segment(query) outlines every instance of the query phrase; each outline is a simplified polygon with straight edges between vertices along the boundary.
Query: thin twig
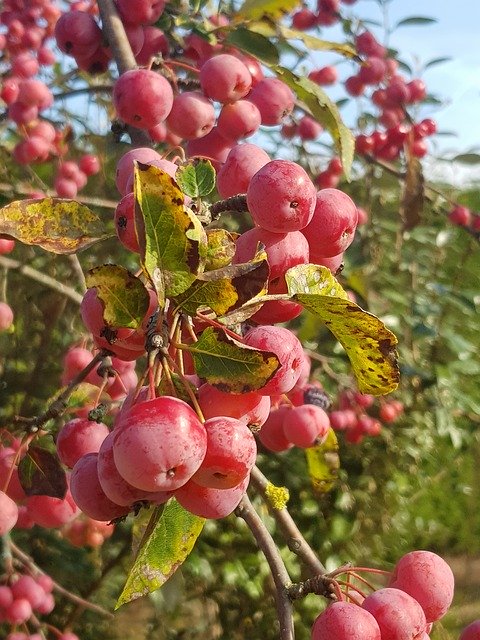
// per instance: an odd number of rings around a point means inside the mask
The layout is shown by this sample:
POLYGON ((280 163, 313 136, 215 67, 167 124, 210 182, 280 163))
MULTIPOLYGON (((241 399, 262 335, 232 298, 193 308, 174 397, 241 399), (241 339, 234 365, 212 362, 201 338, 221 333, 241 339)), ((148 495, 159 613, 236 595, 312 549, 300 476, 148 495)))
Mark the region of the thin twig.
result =
MULTIPOLYGON (((83 204, 109 209, 114 209, 118 206, 118 201, 88 196, 84 196, 80 194, 76 196, 75 200, 83 204)), ((28 196, 32 193, 32 186, 23 186, 17 183, 13 185, 10 183, 0 183, 0 192, 11 194, 13 198, 15 195, 28 196)), ((49 189, 44 192, 46 197, 59 198, 55 191, 49 189)))
POLYGON ((85 292, 87 288, 86 284, 85 275, 82 268, 80 261, 77 254, 69 254, 68 257, 69 262, 76 277, 83 293, 85 292))
POLYGON ((270 568, 275 586, 275 598, 278 617, 280 625, 280 633, 279 640, 294 640, 295 634, 294 632, 292 604, 288 595, 288 589, 291 585, 291 580, 284 563, 273 539, 259 516, 255 510, 246 493, 234 513, 243 519, 246 523, 253 535, 259 548, 265 556, 270 568))
POLYGON ((314 575, 325 574, 326 570, 321 562, 302 534, 286 507, 279 509, 273 508, 266 494, 266 489, 269 483, 267 479, 258 467, 254 466, 251 472, 251 480, 252 484, 265 499, 270 512, 277 524, 281 532, 287 543, 289 549, 298 556, 314 575))
POLYGON ((60 293, 77 304, 82 303, 83 296, 72 288, 37 270, 16 260, 4 256, 0 256, 0 266, 17 271, 21 274, 38 282, 60 293))
MULTIPOLYGON (((106 616, 113 618, 113 614, 102 607, 93 603, 92 603, 69 591, 53 580, 53 589, 75 603, 100 614, 106 616)), ((16 545, 10 540, 8 542, 12 552, 30 571, 37 574, 48 575, 41 568, 36 565, 32 558, 25 553, 16 545)))
POLYGON ((38 416, 30 418, 16 417, 13 422, 26 424, 29 431, 32 432, 38 431, 39 428, 50 420, 59 417, 65 411, 69 397, 76 388, 101 361, 105 357, 106 353, 102 351, 94 356, 88 365, 85 366, 71 381, 49 406, 45 412, 38 416))

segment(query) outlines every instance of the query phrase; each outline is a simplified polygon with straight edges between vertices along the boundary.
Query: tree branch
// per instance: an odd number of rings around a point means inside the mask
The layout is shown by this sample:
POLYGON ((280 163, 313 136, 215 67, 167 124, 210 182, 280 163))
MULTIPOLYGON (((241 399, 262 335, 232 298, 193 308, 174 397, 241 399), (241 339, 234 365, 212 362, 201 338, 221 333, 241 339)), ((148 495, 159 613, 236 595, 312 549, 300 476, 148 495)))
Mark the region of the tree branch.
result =
POLYGON ((269 565, 275 585, 275 598, 278 617, 280 625, 280 640, 294 640, 295 635, 293 626, 292 605, 288 593, 288 589, 291 585, 291 580, 281 557, 273 539, 259 516, 255 510, 246 493, 235 511, 236 515, 244 520, 251 531, 256 541, 259 548, 264 555, 269 565))
MULTIPOLYGON (((97 0, 101 18, 103 31, 110 47, 120 75, 137 67, 136 61, 129 42, 121 19, 117 11, 113 0, 97 0)), ((140 146, 150 146, 151 142, 150 138, 144 130, 137 129, 129 126, 128 131, 133 144, 140 146)))
POLYGON ((289 549, 298 556, 314 575, 322 575, 326 573, 325 568, 301 533, 292 517, 285 506, 283 509, 277 509, 272 506, 271 502, 266 494, 266 489, 269 483, 267 479, 258 467, 254 466, 251 472, 251 481, 253 485, 266 501, 270 513, 275 520, 281 532, 287 543, 289 549))
POLYGON ((83 296, 70 287, 61 283, 49 276, 40 272, 35 269, 16 260, 4 256, 0 256, 0 265, 8 269, 15 270, 24 275, 60 293, 77 304, 81 303, 83 296))
MULTIPOLYGON (((69 591, 56 582, 54 580, 53 585, 55 590, 76 604, 106 616, 113 618, 113 614, 100 606, 92 603, 69 591)), ((12 552, 22 563, 25 566, 34 573, 37 574, 48 575, 44 571, 37 566, 33 560, 18 547, 9 539, 9 545, 12 552)))

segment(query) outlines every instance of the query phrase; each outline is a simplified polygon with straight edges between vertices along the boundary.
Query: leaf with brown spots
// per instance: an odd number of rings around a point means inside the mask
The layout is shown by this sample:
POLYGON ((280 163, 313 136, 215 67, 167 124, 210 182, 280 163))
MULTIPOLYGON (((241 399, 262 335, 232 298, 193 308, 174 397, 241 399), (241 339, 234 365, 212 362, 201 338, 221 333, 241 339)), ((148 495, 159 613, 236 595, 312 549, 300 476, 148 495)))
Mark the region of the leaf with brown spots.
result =
POLYGON ((136 329, 140 327, 148 309, 150 300, 148 291, 142 281, 120 265, 103 265, 90 270, 86 276, 86 283, 88 288, 96 288, 98 297, 104 306, 103 319, 107 327, 118 327, 136 329))
POLYGON ((173 574, 187 558, 204 526, 205 519, 192 514, 185 510, 173 497, 163 508, 157 508, 154 512, 148 525, 141 545, 129 574, 123 590, 116 604, 116 610, 122 605, 159 589, 173 574))
POLYGON ((343 346, 350 360, 359 390, 363 393, 382 395, 391 392, 398 386, 399 376, 396 347, 398 342, 396 336, 386 328, 381 320, 349 300, 347 295, 328 268, 315 265, 300 265, 287 270, 286 279, 289 293, 294 301, 299 302, 306 309, 318 316, 343 346))
POLYGON ((136 227, 139 240, 142 267, 156 289, 161 305, 164 298, 179 295, 188 289, 204 267, 206 248, 206 235, 200 222, 191 210, 184 205, 184 196, 173 179, 164 171, 156 167, 136 163, 135 173, 136 227))
POLYGON ((16 239, 25 244, 39 246, 48 251, 58 254, 71 254, 86 248, 99 241, 109 237, 101 220, 87 207, 76 201, 56 198, 45 198, 43 199, 30 199, 13 202, 0 209, 0 234, 4 234, 16 239))
POLYGON ((210 271, 225 267, 230 264, 235 252, 236 247, 235 242, 234 235, 226 230, 214 228, 207 231, 207 245, 205 271, 210 271))
MULTIPOLYGON (((204 272, 194 284, 185 292, 176 298, 176 302, 180 308, 190 315, 194 315, 198 312, 206 312, 213 311, 217 316, 221 316, 239 308, 253 299, 266 293, 269 273, 269 267, 265 251, 259 251, 253 260, 247 263, 227 266, 214 271, 204 272)), ((249 305, 250 316, 254 313, 255 308, 249 305)))
POLYGON ((245 393, 259 389, 265 385, 275 373, 280 366, 280 362, 275 354, 271 352, 258 350, 247 346, 235 340, 222 331, 209 327, 201 333, 198 341, 188 347, 193 357, 197 375, 222 391, 233 393, 245 393))
POLYGON ((67 489, 67 482, 66 475, 57 457, 49 451, 40 447, 34 445, 29 447, 27 452, 20 462, 18 468, 19 480, 27 496, 41 495, 45 495, 61 499, 65 497, 67 489))

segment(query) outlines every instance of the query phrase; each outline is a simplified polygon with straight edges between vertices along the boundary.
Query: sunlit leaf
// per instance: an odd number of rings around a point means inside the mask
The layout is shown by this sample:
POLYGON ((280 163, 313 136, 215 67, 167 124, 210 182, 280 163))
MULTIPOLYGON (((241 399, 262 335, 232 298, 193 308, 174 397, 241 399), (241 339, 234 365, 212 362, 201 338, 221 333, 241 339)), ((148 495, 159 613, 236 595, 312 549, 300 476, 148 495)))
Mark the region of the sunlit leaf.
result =
POLYGON ((184 194, 192 198, 204 197, 210 194, 215 187, 216 176, 214 167, 209 160, 201 158, 195 158, 185 165, 179 167, 175 175, 175 179, 179 187, 184 194))
POLYGON ((315 493, 322 494, 329 492, 334 486, 338 477, 338 471, 340 467, 340 461, 338 453, 338 442, 334 430, 330 428, 327 437, 323 443, 319 445, 307 448, 305 451, 307 461, 309 476, 315 493))
POLYGON ((245 0, 237 12, 234 16, 234 20, 258 20, 267 17, 274 19, 280 18, 285 14, 289 13, 296 7, 301 4, 300 0, 245 0))
POLYGON ((141 251, 142 266, 155 287, 162 305, 164 296, 174 296, 183 292, 193 283, 203 266, 206 237, 201 223, 191 210, 184 206, 184 196, 173 179, 165 172, 156 167, 137 163, 135 175, 136 223, 141 251))
POLYGON ((0 209, 0 234, 6 234, 25 244, 39 246, 48 251, 59 254, 71 254, 86 248, 107 237, 106 230, 99 217, 87 207, 75 201, 55 198, 46 198, 42 199, 30 199, 13 202, 0 209))
POLYGON ((228 33, 226 40, 227 43, 257 58, 267 64, 277 64, 279 60, 279 53, 276 47, 268 38, 261 34, 243 27, 237 27, 228 33))
POLYGON ((328 269, 317 265, 299 265, 288 270, 285 276, 289 292, 294 300, 319 317, 342 345, 350 360, 359 390, 363 393, 378 395, 389 393, 398 386, 399 374, 396 351, 397 339, 376 316, 365 311, 349 300, 345 292, 328 269))
POLYGON ((207 232, 207 244, 206 253, 205 272, 222 268, 230 264, 236 249, 234 235, 224 229, 209 229, 207 232))
POLYGON ((348 44, 334 42, 325 40, 309 35, 305 32, 293 29, 281 25, 278 27, 280 35, 289 40, 300 40, 307 46, 308 50, 327 51, 338 53, 347 58, 357 58, 358 54, 354 47, 348 44))
POLYGON ((97 295, 103 304, 103 319, 106 326, 137 329, 141 325, 149 306, 149 294, 141 280, 119 265, 103 265, 90 270, 86 276, 86 283, 88 288, 96 287, 97 295))
POLYGON ((330 99, 321 87, 307 78, 295 74, 285 67, 276 66, 272 68, 279 78, 291 88, 313 117, 328 130, 331 135, 342 162, 344 173, 349 179, 354 152, 354 138, 352 133, 343 123, 337 107, 330 99))
POLYGON ((259 350, 247 347, 220 330, 209 327, 201 333, 198 341, 189 347, 195 363, 195 369, 198 376, 205 379, 214 386, 223 391, 233 393, 245 393, 259 389, 268 382, 280 366, 278 359, 274 353, 259 350))
MULTIPOLYGON (((243 305, 256 297, 266 293, 269 273, 269 268, 265 251, 260 253, 250 262, 245 264, 233 265, 202 274, 203 278, 208 277, 207 281, 197 281, 185 292, 175 299, 178 306, 188 314, 193 315, 197 312, 212 310, 218 317, 243 305)), ((253 307, 251 313, 255 313, 253 307)))
POLYGON ((122 592, 116 604, 116 609, 126 603, 159 589, 173 574, 189 555, 205 523, 205 519, 192 514, 181 507, 175 499, 171 499, 162 510, 158 509, 153 513, 151 521, 143 537, 143 544, 141 545, 122 592))
POLYGON ((65 497, 67 489, 66 475, 57 457, 49 451, 35 445, 30 445, 27 452, 18 465, 18 471, 20 483, 27 496, 40 495, 45 495, 62 499, 65 497))

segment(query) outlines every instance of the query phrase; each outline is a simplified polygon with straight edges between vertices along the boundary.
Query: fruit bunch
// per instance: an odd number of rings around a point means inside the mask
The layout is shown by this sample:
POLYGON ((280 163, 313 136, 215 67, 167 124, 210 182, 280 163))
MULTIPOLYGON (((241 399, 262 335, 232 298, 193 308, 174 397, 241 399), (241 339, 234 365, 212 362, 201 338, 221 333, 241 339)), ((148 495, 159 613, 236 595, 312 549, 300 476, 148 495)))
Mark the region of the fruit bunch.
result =
MULTIPOLYGON (((55 602, 53 594, 54 584, 53 580, 46 573, 39 573, 35 575, 28 573, 12 573, 0 586, 0 623, 11 626, 11 631, 5 636, 7 640, 41 640, 45 637, 43 631, 27 633, 15 630, 20 626, 28 630, 30 619, 36 630, 41 629, 41 622, 37 615, 47 615, 52 612, 55 607, 55 602)), ((77 636, 70 632, 65 632, 55 629, 56 637, 60 640, 79 640, 77 636)))
POLYGON ((350 390, 344 390, 339 395, 337 405, 329 414, 330 422, 333 429, 337 431, 344 431, 347 443, 359 444, 365 436, 376 436, 380 434, 382 427, 382 423, 389 424, 394 422, 403 414, 403 404, 398 400, 383 400, 378 403, 374 396, 350 390), (375 414, 371 416, 367 411, 368 409, 375 414))
POLYGON ((399 560, 392 573, 387 587, 375 590, 369 595, 346 582, 345 594, 339 594, 346 599, 335 602, 319 615, 313 624, 311 636, 312 640, 326 640, 332 638, 342 640, 353 637, 358 640, 428 640, 433 624, 444 616, 452 602, 454 589, 454 576, 448 564, 439 556, 429 551, 414 551, 408 553, 399 560))

